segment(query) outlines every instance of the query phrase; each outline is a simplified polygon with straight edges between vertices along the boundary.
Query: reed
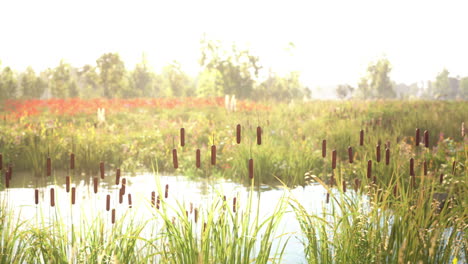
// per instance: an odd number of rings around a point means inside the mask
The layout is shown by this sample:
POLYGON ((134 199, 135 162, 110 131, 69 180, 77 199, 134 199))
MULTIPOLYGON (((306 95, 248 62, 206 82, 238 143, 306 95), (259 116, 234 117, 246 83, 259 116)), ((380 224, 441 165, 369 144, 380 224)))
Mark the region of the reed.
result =
POLYGON ((46 176, 51 176, 52 169, 51 162, 51 158, 49 157, 47 157, 46 164, 46 176))
POLYGON ((367 178, 370 179, 371 179, 372 175, 372 161, 370 160, 368 160, 367 169, 367 178))
POLYGON ((179 166, 178 163, 177 149, 174 148, 172 151, 173 165, 174 169, 178 169, 179 166))
POLYGON ((70 155, 70 164, 69 166, 70 170, 74 170, 75 168, 75 155, 76 154, 72 153, 70 155))
POLYGON ((50 203, 51 207, 55 207, 55 192, 54 188, 51 188, 50 191, 50 203))
POLYGON ((257 140, 257 145, 261 145, 262 143, 262 129, 259 125, 256 130, 257 140))
POLYGON ((349 146, 348 149, 348 155, 349 163, 352 164, 353 162, 353 150, 351 146, 349 146))
POLYGON ((420 142, 420 129, 418 128, 416 128, 415 137, 415 146, 419 146, 420 142))
POLYGON ((101 161, 100 164, 100 175, 101 179, 104 179, 105 177, 105 169, 104 162, 101 161))
POLYGON ((66 192, 69 193, 70 191, 70 176, 66 176, 66 192))
POLYGON ((109 211, 110 209, 110 203, 111 197, 109 193, 106 197, 106 211, 109 211))
POLYGON ((327 141, 325 139, 323 140, 322 141, 322 157, 325 158, 326 156, 327 145, 327 141))
POLYGON ((236 126, 236 143, 239 144, 241 143, 241 126, 242 125, 238 124, 236 126))
POLYGON ((186 129, 182 128, 180 130, 180 146, 183 147, 185 146, 185 130, 186 129))
POLYGON ((380 144, 377 144, 376 147, 376 160, 379 164, 380 163, 381 157, 381 149, 380 144))
POLYGON ((364 144, 364 130, 361 129, 360 132, 360 138, 359 142, 360 146, 363 146, 364 144))
POLYGON ((425 130, 424 133, 424 143, 426 148, 429 148, 429 134, 428 130, 425 130))
POLYGON ((119 185, 120 183, 121 172, 120 168, 117 168, 116 171, 115 185, 119 185))
POLYGON ((217 150, 215 145, 212 145, 211 148, 211 165, 216 165, 216 155, 217 151, 216 153, 217 150))
POLYGON ((249 174, 249 178, 252 179, 254 178, 254 163, 253 159, 249 159, 248 164, 249 174))
POLYGON ((196 152, 196 168, 200 168, 201 164, 201 158, 200 149, 197 149, 196 152))
POLYGON ((35 202, 35 205, 38 205, 39 203, 39 190, 37 189, 36 188, 34 192, 35 196, 34 194, 35 200, 34 198, 35 202))

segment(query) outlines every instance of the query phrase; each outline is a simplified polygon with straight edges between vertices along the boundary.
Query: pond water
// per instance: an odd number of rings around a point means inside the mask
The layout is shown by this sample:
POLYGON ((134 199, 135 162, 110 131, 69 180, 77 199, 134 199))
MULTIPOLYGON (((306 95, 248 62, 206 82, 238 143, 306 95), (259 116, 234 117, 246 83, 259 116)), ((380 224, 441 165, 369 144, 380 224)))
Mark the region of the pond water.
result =
MULTIPOLYGON (((70 186, 76 188, 76 204, 71 207, 71 194, 66 192, 66 176, 59 176, 43 178, 32 177, 28 174, 15 172, 10 183, 10 189, 0 191, 1 200, 6 201, 9 207, 14 209, 16 213, 20 212, 23 219, 47 219, 59 211, 64 222, 70 225, 71 221, 76 222, 80 221, 80 216, 91 220, 95 211, 107 214, 110 223, 110 212, 106 212, 106 198, 109 194, 111 198, 110 208, 115 208, 117 218, 126 211, 131 210, 140 219, 152 217, 150 210, 151 194, 154 190, 158 196, 158 187, 164 194, 165 185, 169 186, 168 197, 166 201, 169 205, 177 207, 177 203, 181 203, 188 209, 191 202, 194 208, 207 208, 214 199, 221 196, 226 196, 228 204, 232 204, 232 198, 237 197, 239 211, 246 202, 251 188, 224 179, 206 179, 202 178, 194 179, 182 176, 159 176, 149 173, 121 176, 120 185, 116 185, 115 175, 106 176, 104 180, 99 179, 98 192, 94 194, 93 177, 81 175, 72 177, 70 186), (119 190, 123 179, 126 179, 126 193, 122 202, 119 202, 119 190), (56 207, 51 207, 50 189, 54 188, 56 207), (35 206, 35 189, 39 189, 39 204, 35 206), (132 208, 129 208, 128 196, 129 192, 132 196, 132 208)), ((259 206, 260 221, 264 219, 273 212, 281 198, 286 195, 293 195, 309 212, 320 213, 324 205, 326 197, 326 190, 321 185, 311 185, 287 190, 281 187, 262 186, 255 186, 252 213, 259 206)), ((306 263, 303 250, 301 230, 294 214, 289 208, 283 217, 275 235, 286 234, 291 237, 287 245, 283 259, 284 263, 306 263)))

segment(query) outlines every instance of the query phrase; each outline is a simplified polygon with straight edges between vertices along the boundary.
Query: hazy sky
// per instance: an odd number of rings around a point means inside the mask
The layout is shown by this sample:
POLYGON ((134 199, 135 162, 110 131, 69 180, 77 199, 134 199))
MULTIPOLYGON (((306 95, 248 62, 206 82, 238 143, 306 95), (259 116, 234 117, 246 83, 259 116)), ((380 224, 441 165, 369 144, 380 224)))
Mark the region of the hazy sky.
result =
POLYGON ((468 1, 416 1, 404 0, 382 1, 290 1, 254 0, 238 1, 176 1, 172 0, 162 1, 63 1, 10 1, 0 0, 0 58, 2 65, 21 70, 30 65, 37 70, 57 66, 61 58, 77 67, 87 64, 94 64, 97 58, 105 52, 119 52, 129 69, 139 60, 144 52, 156 71, 173 60, 179 61, 185 71, 195 75, 198 70, 199 40, 205 32, 208 38, 221 40, 227 44, 233 40, 241 47, 248 47, 259 56, 264 67, 280 72, 301 70, 304 82, 311 87, 342 83, 356 84, 370 62, 385 55, 393 65, 392 78, 398 82, 410 82, 433 79, 445 66, 453 76, 468 76, 468 1), (287 50, 289 41, 297 46, 292 52, 287 50))

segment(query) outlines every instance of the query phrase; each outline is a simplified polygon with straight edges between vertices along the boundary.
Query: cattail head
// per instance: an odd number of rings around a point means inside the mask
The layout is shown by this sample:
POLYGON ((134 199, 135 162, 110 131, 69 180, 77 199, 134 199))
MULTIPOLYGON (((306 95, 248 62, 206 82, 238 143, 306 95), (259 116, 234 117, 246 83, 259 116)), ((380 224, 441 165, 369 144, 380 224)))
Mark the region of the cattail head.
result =
POLYGON ((360 146, 363 146, 364 144, 364 130, 361 129, 360 132, 360 146))
POLYGON ((200 168, 201 164, 201 158, 200 149, 197 149, 196 152, 196 168, 200 168))
POLYGON ((386 148, 386 152, 385 159, 386 165, 389 165, 390 159, 390 149, 388 148, 386 148))
POLYGON ((326 156, 326 140, 325 138, 322 142, 322 157, 325 158, 326 156))
POLYGON ((169 186, 167 183, 165 186, 165 199, 167 199, 168 198, 169 186))
POLYGON ((398 186, 396 183, 393 189, 393 195, 396 197, 398 193, 398 186))
POLYGON ((236 140, 237 144, 240 144, 241 142, 241 125, 239 124, 237 124, 236 129, 236 140))
POLYGON ((111 198, 109 194, 106 196, 106 211, 109 211, 110 209, 110 198, 111 198))
POLYGON ((35 189, 35 204, 37 205, 39 202, 39 190, 37 189, 35 189))
POLYGON ((51 161, 50 157, 47 157, 46 166, 46 174, 47 176, 51 176, 51 169, 52 171, 51 166, 51 161))
POLYGON ((154 208, 155 205, 156 195, 154 190, 151 194, 151 204, 154 208))
POLYGON ((0 154, 0 170, 4 169, 3 168, 3 157, 1 153, 0 154))
MULTIPOLYGON (((455 174, 456 166, 456 161, 454 160, 452 164, 452 174, 455 174)), ((10 174, 10 180, 11 178, 11 172, 10 174)))
POLYGON ((444 176, 443 172, 441 175, 440 173, 440 178, 439 179, 441 185, 443 182, 444 176))
POLYGON ((128 195, 128 200, 129 208, 132 208, 132 197, 130 193, 128 195))
POLYGON ((248 165, 249 171, 249 178, 252 179, 254 178, 254 166, 253 159, 249 159, 248 165))
POLYGON ((119 192, 119 204, 122 204, 123 202, 123 198, 125 193, 122 191, 122 188, 119 192))
POLYGON ((76 154, 72 153, 70 155, 70 168, 71 170, 75 169, 75 155, 76 154))
POLYGON ((96 177, 94 177, 93 180, 94 193, 97 193, 98 191, 98 178, 96 177))
POLYGON ((160 207, 160 197, 158 194, 156 202, 156 208, 159 209, 160 207))
POLYGON ((379 162, 380 162, 381 158, 381 149, 380 144, 377 144, 376 147, 376 161, 379 162))
POLYGON ((180 143, 181 147, 184 147, 185 145, 185 130, 186 129, 182 128, 180 130, 180 143))
POLYGON ((370 179, 371 179, 372 175, 372 161, 370 160, 368 160, 367 173, 367 178, 370 179))
POLYGON ((56 206, 55 205, 55 193, 54 188, 51 188, 50 193, 50 200, 51 198, 50 202, 52 207, 56 206))
POLYGON ((257 145, 261 145, 262 143, 262 130, 260 126, 258 126, 257 129, 257 145))
POLYGON ((326 197, 326 202, 328 205, 330 198, 330 194, 331 193, 327 192, 326 197))
POLYGON ((353 163, 353 150, 351 146, 349 146, 348 149, 349 162, 350 164, 353 163))
POLYGON ((235 196, 233 199, 233 212, 236 213, 236 200, 237 200, 235 196))
POLYGON ((120 181, 121 172, 120 168, 117 168, 116 171, 116 177, 115 184, 118 185, 119 185, 120 181))
POLYGON ((66 192, 69 193, 70 191, 70 176, 66 176, 66 192))
POLYGON ((173 163, 174 169, 177 169, 178 167, 178 163, 177 150, 175 149, 172 150, 173 163))
POLYGON ((196 207, 194 210, 194 220, 196 224, 198 220, 198 210, 196 207))
POLYGON ((414 167, 414 160, 412 157, 410 160, 410 176, 415 176, 414 167))
POLYGON ((111 223, 114 224, 115 222, 115 209, 112 209, 111 216, 111 223))
POLYGON ((211 147, 211 163, 212 165, 216 165, 216 147, 217 146, 213 145, 211 147))
POLYGON ((420 129, 418 128, 416 128, 415 141, 415 145, 418 146, 419 146, 420 142, 420 129))
POLYGON ((358 180, 356 177, 354 186, 355 188, 355 192, 357 192, 360 187, 360 183, 361 185, 359 178, 358 180))
POLYGON ((342 188, 344 193, 346 192, 346 186, 347 188, 346 183, 346 181, 343 180, 342 184, 342 188))
POLYGON ((426 176, 428 172, 427 162, 425 160, 423 163, 423 170, 424 176, 426 176))
POLYGON ((71 201, 72 205, 74 205, 76 200, 75 197, 76 199, 76 187, 72 187, 71 190, 71 201))
POLYGON ((101 179, 104 179, 105 175, 104 162, 101 161, 100 164, 100 175, 101 179))
POLYGON ((424 143, 426 148, 429 148, 429 134, 428 130, 425 130, 424 133, 424 143))
POLYGON ((336 150, 333 150, 332 153, 332 169, 335 169, 336 167, 336 162, 337 154, 336 150))
POLYGON ((11 180, 12 178, 12 174, 13 172, 12 167, 10 164, 8 167, 8 172, 7 170, 8 175, 8 179, 11 180))

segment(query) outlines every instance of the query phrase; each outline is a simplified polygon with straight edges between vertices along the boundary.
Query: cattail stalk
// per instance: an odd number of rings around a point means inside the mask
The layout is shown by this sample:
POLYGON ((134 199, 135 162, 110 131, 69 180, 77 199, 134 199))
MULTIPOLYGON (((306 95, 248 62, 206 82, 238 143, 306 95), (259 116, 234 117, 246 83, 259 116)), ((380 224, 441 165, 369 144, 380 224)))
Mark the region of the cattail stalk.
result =
POLYGON ((360 146, 363 146, 364 144, 364 130, 361 129, 360 132, 360 146))
POLYGON ((252 179, 254 178, 254 166, 253 159, 249 159, 248 165, 249 167, 249 178, 252 179))
POLYGON ((5 174, 5 187, 8 188, 10 187, 10 179, 9 174, 7 171, 5 174))
POLYGON ((216 147, 217 146, 213 145, 211 147, 211 165, 216 165, 216 147))
POLYGON ((76 200, 75 197, 76 199, 76 187, 72 187, 71 190, 71 201, 72 205, 74 205, 76 200))
POLYGON ((46 174, 47 176, 51 176, 51 161, 50 157, 48 157, 46 163, 46 174))
POLYGON ((236 140, 237 144, 240 144, 241 142, 241 125, 239 124, 237 124, 236 129, 236 140))
POLYGON ((8 179, 11 180, 12 179, 12 175, 13 171, 12 172, 12 167, 10 164, 8 167, 8 179))
POLYGON ((410 160, 410 176, 415 176, 414 167, 414 160, 412 157, 410 160))
POLYGON ((376 149, 376 161, 379 162, 380 162, 381 158, 381 149, 380 144, 377 144, 376 149))
POLYGON ((39 202, 39 190, 37 189, 35 189, 35 204, 37 205, 39 202))
POLYGON ((327 142, 325 138, 322 142, 322 157, 325 158, 326 156, 326 146, 327 142))
POLYGON ((106 211, 110 211, 110 198, 111 198, 109 194, 108 194, 106 198, 106 211))
POLYGON ((101 179, 104 179, 105 175, 104 161, 103 163, 101 160, 100 165, 100 175, 101 179))
POLYGON ((201 158, 200 149, 197 149, 196 152, 196 168, 200 168, 201 164, 201 158))
POLYGON ((425 130, 424 133, 424 143, 426 148, 429 148, 429 134, 428 130, 425 130))
POLYGON ((414 133, 416 133, 415 138, 415 146, 419 146, 420 142, 420 129, 418 128, 416 128, 416 132, 414 133))
POLYGON ((262 143, 262 130, 260 126, 258 126, 257 129, 257 145, 261 145, 262 143))
POLYGON ((54 207, 55 205, 55 192, 54 188, 51 188, 50 193, 50 199, 51 207, 54 207))
POLYGON ((186 129, 182 128, 180 130, 180 143, 181 147, 184 147, 185 145, 185 130, 186 129))
POLYGON ((66 176, 66 192, 69 193, 70 191, 70 176, 66 176))
POLYGON ((351 146, 349 146, 348 149, 349 163, 352 164, 353 162, 353 150, 351 146))
POLYGON ((336 150, 333 150, 332 153, 332 169, 335 169, 336 167, 336 162, 337 154, 336 150))
POLYGON ((371 179, 372 175, 372 161, 370 160, 368 160, 367 173, 367 178, 370 179, 371 179))
POLYGON ((94 193, 96 194, 98 191, 98 179, 99 178, 95 177, 93 179, 94 193))
POLYGON ((75 155, 76 154, 72 153, 70 155, 70 168, 71 170, 75 169, 75 155))
POLYGON ((389 165, 390 159, 390 149, 388 148, 386 148, 386 156, 385 154, 386 165, 389 165))
POLYGON ((174 169, 177 169, 178 167, 178 162, 177 151, 178 150, 174 149, 172 150, 173 162, 174 169))
POLYGON ((120 168, 117 168, 116 171, 116 177, 115 184, 118 185, 119 185, 120 182, 121 172, 120 168))

